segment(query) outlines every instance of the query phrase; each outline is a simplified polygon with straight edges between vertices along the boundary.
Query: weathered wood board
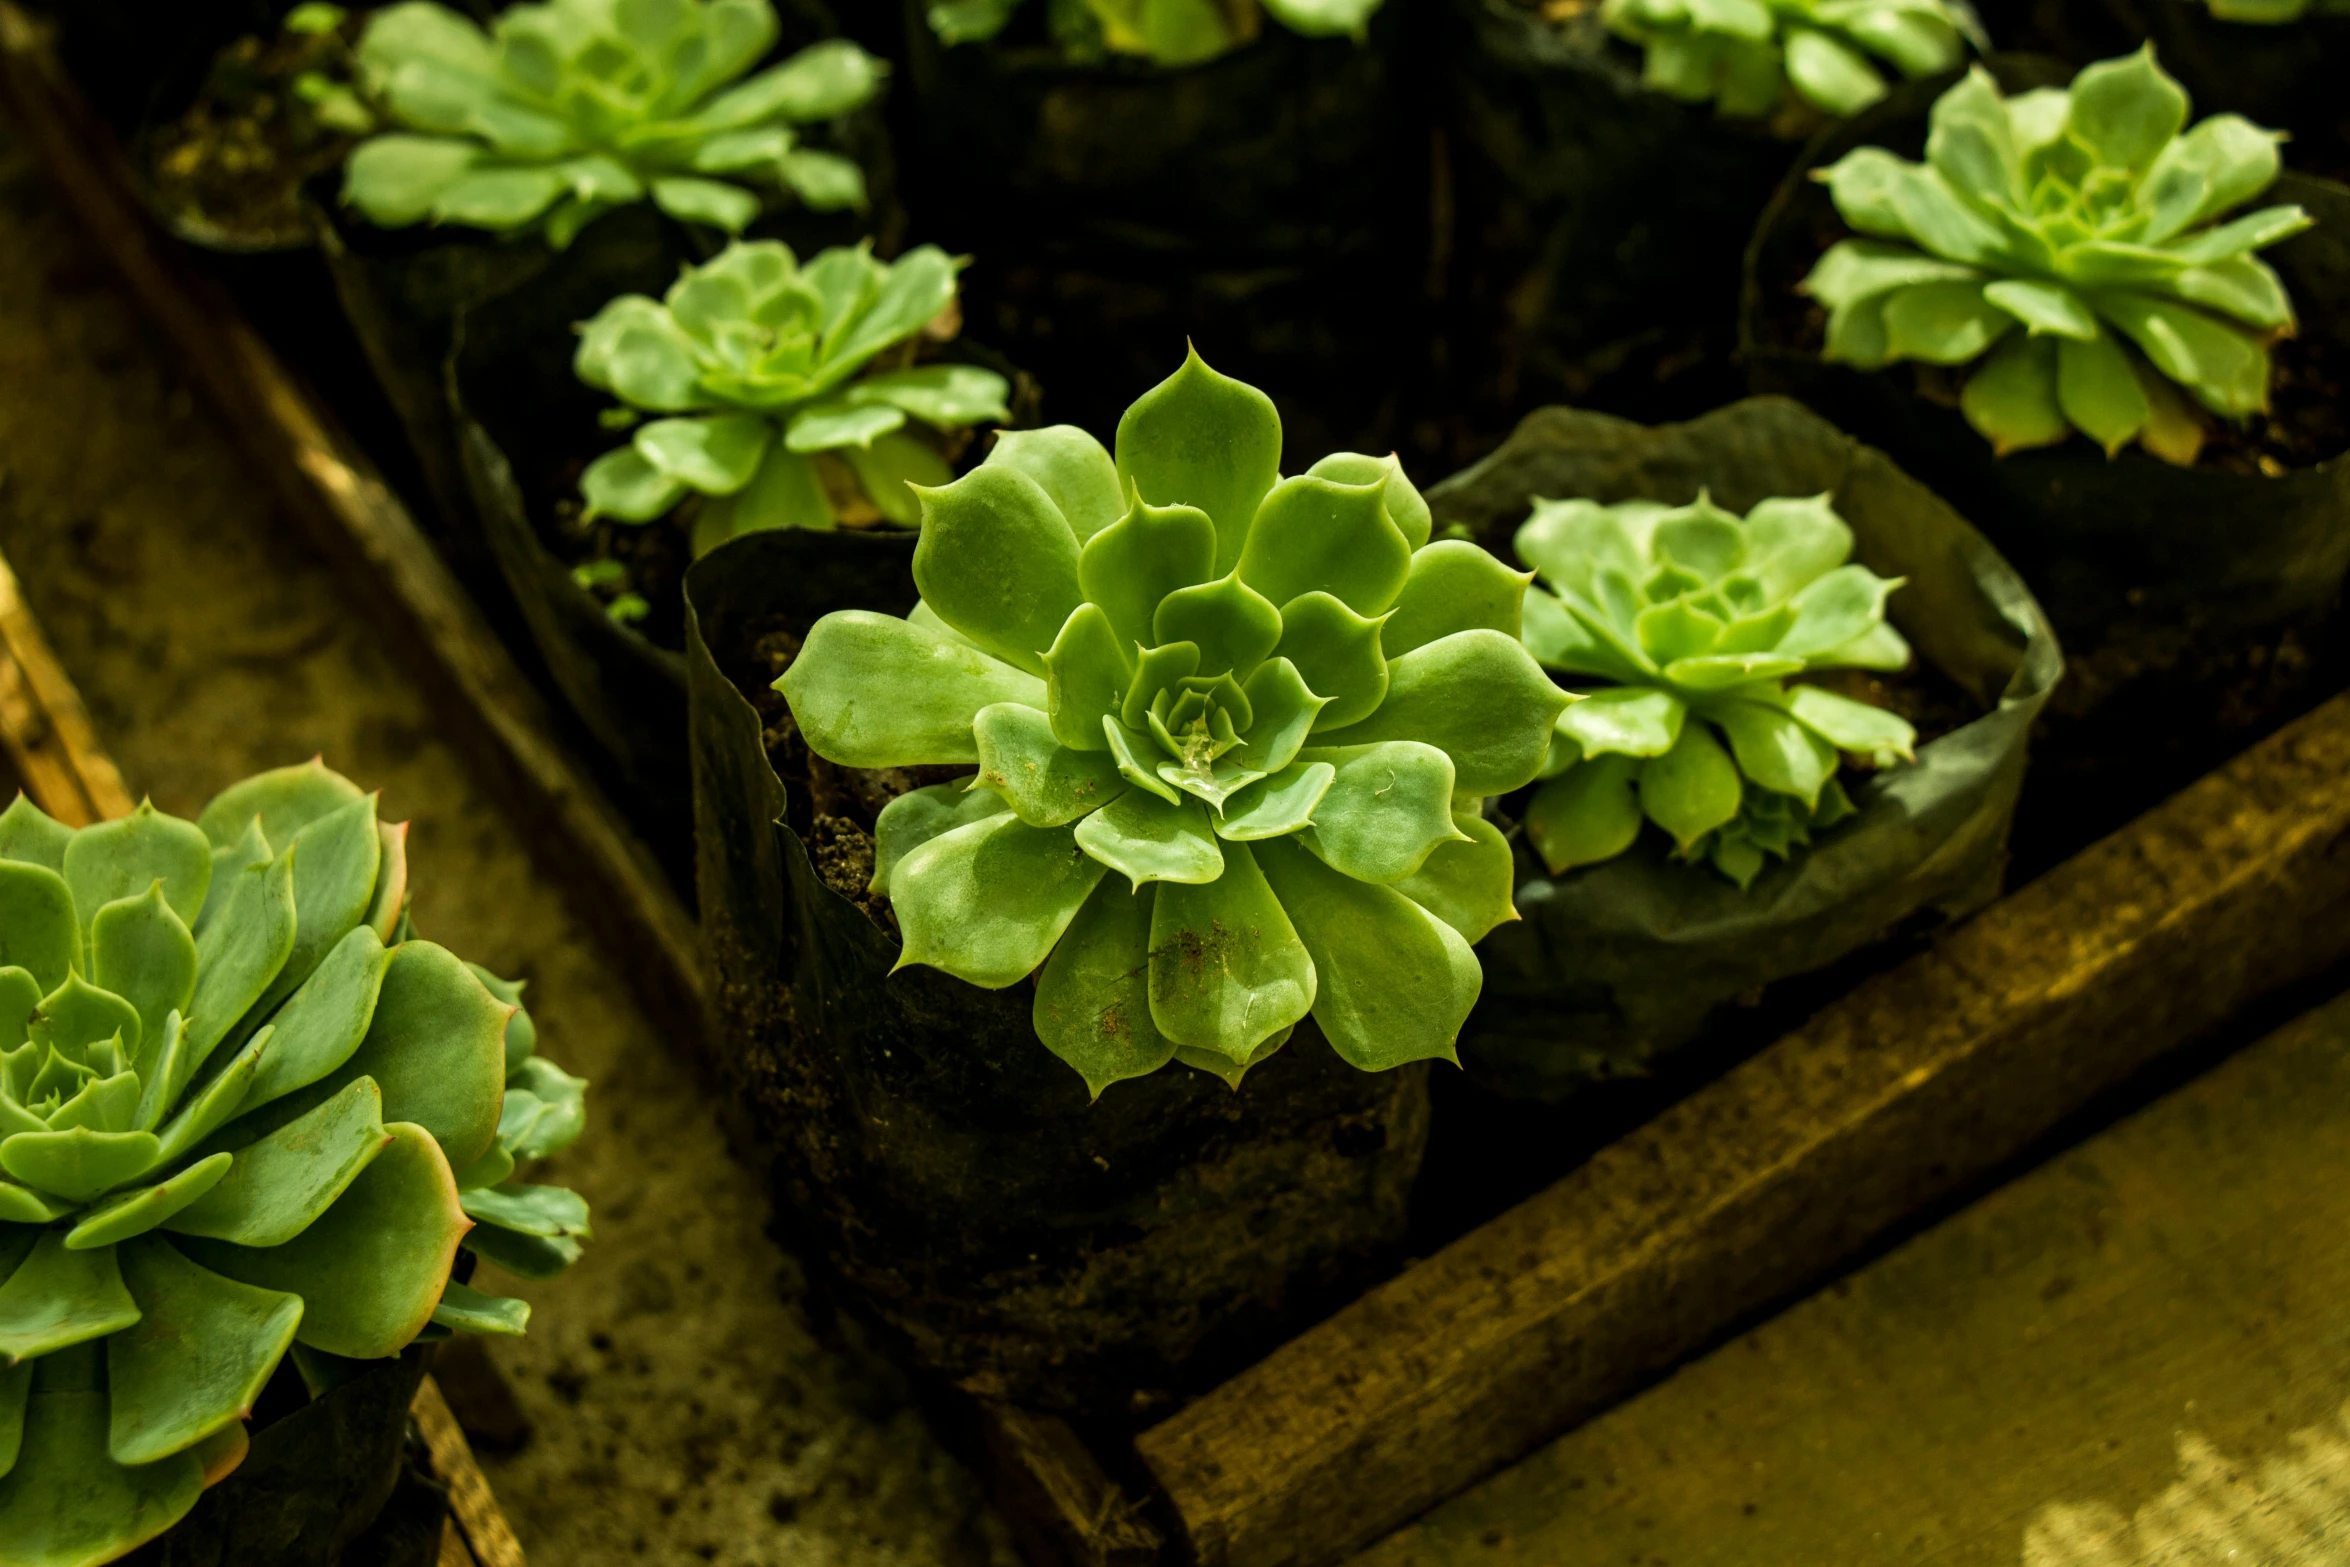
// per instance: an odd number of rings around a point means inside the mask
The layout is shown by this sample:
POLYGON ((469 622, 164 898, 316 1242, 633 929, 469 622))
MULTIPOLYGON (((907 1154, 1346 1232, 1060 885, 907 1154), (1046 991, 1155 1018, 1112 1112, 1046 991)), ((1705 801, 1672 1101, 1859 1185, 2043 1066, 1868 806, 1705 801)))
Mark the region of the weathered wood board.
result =
POLYGON ((2343 996, 2271 1034, 2192 1081, 1452 1501, 1368 1551, 1353 1567, 1532 1567, 1662 1560, 1680 1567, 1829 1564, 1839 1567, 2176 1567, 2188 1563, 2331 1567, 2350 1558, 2350 1222, 2350 1000, 2343 996))

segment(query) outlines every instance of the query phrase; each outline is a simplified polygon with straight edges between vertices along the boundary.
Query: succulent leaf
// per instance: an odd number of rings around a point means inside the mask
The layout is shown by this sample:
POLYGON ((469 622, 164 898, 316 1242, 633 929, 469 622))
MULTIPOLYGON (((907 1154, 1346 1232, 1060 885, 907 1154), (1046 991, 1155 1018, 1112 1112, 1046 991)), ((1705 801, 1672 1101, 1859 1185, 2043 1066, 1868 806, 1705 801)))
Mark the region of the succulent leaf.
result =
POLYGON ((1289 912, 1310 956, 1317 985, 1312 1014, 1336 1053, 1360 1070, 1377 1071, 1420 1059, 1454 1059, 1454 1043, 1481 989, 1482 972, 1467 940, 1449 924, 1398 890, 1362 880, 1299 847, 1304 839, 1276 839, 1257 849, 1269 883, 1289 912))
MULTIPOLYGON (((632 293, 610 301, 583 327, 575 374, 638 413, 675 414, 637 424, 628 444, 598 457, 581 476, 587 515, 641 524, 663 516, 689 496, 700 497, 693 544, 697 555, 738 534, 780 527, 831 529, 838 520, 812 456, 826 453, 846 461, 882 516, 903 526, 921 522, 929 489, 950 477, 944 457, 907 425, 948 434, 1008 417, 1009 384, 993 371, 955 363, 875 370, 875 358, 906 343, 953 306, 961 262, 928 245, 883 264, 864 246, 823 251, 804 265, 779 241, 737 242, 700 267, 688 267, 660 301, 632 293)), ((1075 499, 1098 506, 1098 475, 1063 474, 1048 445, 1021 447, 1075 499)), ((994 466, 1000 478, 1037 483, 1008 457, 994 466)))
POLYGON ((309 824, 363 798, 361 789, 314 758, 308 762, 266 771, 226 788, 200 811, 196 822, 216 851, 239 847, 241 863, 250 863, 255 856, 242 849, 249 825, 259 826, 262 845, 288 843, 309 824))
POLYGON ((158 885, 168 906, 183 922, 192 921, 201 910, 210 879, 212 845, 196 825, 159 812, 147 801, 130 816, 117 821, 99 823, 72 836, 62 855, 62 871, 77 907, 92 921, 108 905, 120 899, 137 897, 158 885))
POLYGON ((1980 67, 1935 103, 1925 164, 1909 164, 1876 147, 1858 148, 1821 174, 1847 224, 1874 239, 1839 241, 1801 286, 1829 309, 1827 358, 1874 369, 1901 359, 1975 368, 1966 380, 1961 411, 2000 453, 2056 443, 2076 429, 2113 454, 2134 440, 2165 460, 2193 462, 2203 438, 2165 378, 2211 415, 2234 420, 2267 409, 2270 339, 2293 329, 2292 306, 2275 274, 2251 253, 2302 231, 2311 221, 2297 206, 2273 206, 2215 225, 2214 220, 2265 190, 2278 174, 2277 136, 2234 116, 2217 116, 2186 130, 2188 97, 2155 63, 2151 48, 2084 68, 2067 91, 2045 89, 2006 100, 1980 67))
POLYGON ((27 970, 45 994, 60 986, 79 964, 81 954, 78 925, 70 892, 61 875, 43 866, 12 860, 0 862, 0 965, 27 970))
POLYGON ((867 199, 861 170, 844 158, 797 146, 796 128, 846 115, 873 99, 885 67, 845 40, 821 42, 756 75, 743 75, 773 46, 779 28, 768 0, 684 0, 655 7, 570 0, 511 7, 487 32, 446 6, 411 0, 375 12, 357 49, 363 87, 392 129, 357 147, 346 169, 344 198, 381 226, 399 227, 430 219, 509 233, 535 227, 559 250, 595 215, 649 197, 672 216, 736 232, 758 215, 762 201, 750 184, 824 210, 862 207, 867 199))
POLYGON ((152 1463, 184 1450, 249 1414, 264 1385, 292 1343, 305 1309, 301 1296, 256 1288, 205 1270, 164 1241, 147 1237, 120 1248, 121 1274, 141 1314, 137 1324, 107 1339, 108 1384, 112 1402, 108 1454, 117 1465, 152 1463))
MULTIPOLYGON (((244 1454, 243 1419, 296 1338, 333 1354, 367 1359, 397 1353, 435 1318, 458 1243, 470 1229, 521 1237, 536 1265, 569 1261, 588 1234, 586 1204, 554 1187, 504 1187, 466 1214, 453 1167, 498 1165, 495 1181, 575 1140, 584 1124, 584 1084, 541 1059, 512 987, 413 939, 387 947, 376 922, 404 936, 408 877, 404 830, 377 822, 374 799, 314 761, 233 785, 191 823, 152 810, 74 833, 20 800, 0 817, 0 839, 38 858, 0 861, 0 1019, 0 1367, 0 1561, 34 1563, 111 1561, 170 1525, 244 1454)), ((526 1309, 481 1296, 480 1322, 516 1332, 526 1309)))
POLYGON ((905 621, 853 610, 819 620, 778 686, 816 753, 853 768, 977 762, 968 786, 937 785, 898 797, 877 820, 874 890, 891 898, 905 942, 901 963, 927 963, 981 986, 1004 987, 1040 970, 1038 1036, 1099 1091, 1177 1059, 1229 1079, 1276 1047, 1317 1004, 1316 959, 1256 860, 1258 845, 1283 845, 1355 886, 1397 888, 1362 905, 1384 911, 1421 893, 1438 913, 1378 919, 1429 960, 1395 982, 1443 992, 1432 1013, 1343 993, 1325 1027, 1360 1030, 1364 1018, 1421 1018, 1397 1037, 1345 1047, 1370 1068, 1449 1053, 1466 944, 1510 915, 1510 856, 1480 815, 1481 797, 1534 779, 1567 700, 1515 638, 1527 578, 1454 541, 1430 546, 1428 509, 1392 459, 1339 453, 1300 478, 1279 478, 1280 426, 1263 394, 1216 374, 1196 357, 1126 413, 1115 457, 1072 430, 925 496, 930 519, 916 558, 923 603, 905 621), (1418 642, 1392 661, 1381 653, 1382 624, 1408 610, 1418 642), (1013 661, 1026 657, 1046 673, 1042 691, 1013 661))
POLYGON ((369 1360, 396 1353, 422 1331, 441 1295, 459 1241, 468 1227, 449 1166, 429 1130, 404 1121, 386 1126, 390 1141, 332 1206, 295 1238, 272 1247, 256 1248, 190 1236, 176 1243, 195 1262, 234 1281, 299 1296, 305 1303, 297 1340, 330 1354, 369 1360))
POLYGON ((1158 885, 1146 958, 1151 1016, 1162 1033, 1178 1044, 1244 1066, 1306 1016, 1316 996, 1317 972, 1308 951, 1258 865, 1252 844, 1219 843, 1225 867, 1214 880, 1198 884, 1168 882, 1158 885))
POLYGON ((1062 425, 1039 429, 1001 432, 986 460, 989 465, 1010 467, 1025 474, 1043 488, 1082 543, 1120 519, 1127 509, 1114 461, 1092 437, 1074 426, 1062 425))
POLYGON ((38 865, 61 874, 64 868, 64 853, 73 836, 73 831, 49 817, 20 793, 7 809, 0 813, 0 859, 38 865))
POLYGON ((1211 569, 1220 573, 1234 569, 1258 508, 1279 477, 1281 430, 1278 412, 1264 392, 1214 372, 1192 348, 1177 373, 1136 401, 1122 415, 1116 437, 1115 462, 1121 484, 1145 503, 1196 507, 1207 515, 1217 532, 1217 552, 1211 569))
POLYGON ((1039 1040, 1084 1077, 1095 1098, 1111 1083, 1157 1071, 1175 1058, 1176 1044, 1160 1033, 1151 1013, 1147 967, 1137 968, 1133 955, 1148 948, 1157 888, 1149 883, 1132 889, 1113 878, 1103 878, 1082 907, 1042 970, 1032 1011, 1039 1040))
POLYGON ((1645 49, 1645 85, 1690 102, 1712 102, 1723 116, 1764 116, 1803 106, 1831 117, 1849 117, 1886 96, 1886 66, 1912 79, 1947 70, 1963 57, 1974 28, 1971 12, 1932 0, 1605 0, 1601 18, 1613 33, 1645 49))
POLYGON ((206 1482, 202 1463, 186 1451, 137 1468, 117 1464, 107 1455, 111 1398, 98 1388, 42 1386, 55 1355, 26 1368, 34 1374, 24 1416, 22 1444, 16 1464, 0 1482, 0 1542, 7 1542, 10 1561, 37 1567, 75 1567, 115 1559, 165 1531, 192 1507, 206 1482))
MULTIPOLYGON (((1084 0, 1052 8, 1051 30, 1073 61, 1091 60, 1107 51, 1143 57, 1162 67, 1178 68, 1202 63, 1241 45, 1247 39, 1216 0, 1084 0)), ((1266 0, 1265 13, 1289 31, 1305 37, 1349 37, 1360 43, 1382 0, 1266 0)), ((950 46, 993 39, 1007 25, 1023 0, 933 0, 923 15, 940 40, 950 46)))
POLYGON ((987 817, 933 838, 902 858, 891 871, 892 901, 899 910, 905 945, 899 964, 926 963, 993 989, 1015 983, 1039 966, 1104 872, 1104 864, 1079 852, 1073 827, 1033 828, 1009 814, 987 817))
POLYGON ((1393 884, 1395 889, 1453 928, 1472 945, 1499 925, 1520 918, 1508 893, 1512 853, 1509 842, 1496 825, 1481 816, 1455 812, 1453 820, 1459 837, 1436 844, 1416 872, 1393 884))
POLYGON ((1523 640, 1542 662, 1581 683, 1595 676, 1615 683, 1585 689, 1557 718, 1541 784, 1524 813, 1528 838, 1555 875, 1629 850, 1647 819, 1669 833, 1683 858, 1704 857, 1744 887, 1771 857, 1784 857, 1850 809, 1835 778, 1842 757, 1879 768, 1914 758, 1915 730, 1894 713, 1791 679, 1820 668, 1902 668, 1909 648, 1884 618, 1886 599, 1900 584, 1847 561, 1855 541, 1825 496, 1765 499, 1740 519, 1703 496, 1675 509, 1648 502, 1539 501, 1517 535, 1518 552, 1546 581, 1526 599, 1523 640))
POLYGON ((206 1195, 230 1173, 233 1157, 225 1151, 210 1155, 153 1184, 114 1193, 74 1216, 78 1222, 65 1238, 67 1249, 84 1250, 115 1245, 158 1227, 206 1195))

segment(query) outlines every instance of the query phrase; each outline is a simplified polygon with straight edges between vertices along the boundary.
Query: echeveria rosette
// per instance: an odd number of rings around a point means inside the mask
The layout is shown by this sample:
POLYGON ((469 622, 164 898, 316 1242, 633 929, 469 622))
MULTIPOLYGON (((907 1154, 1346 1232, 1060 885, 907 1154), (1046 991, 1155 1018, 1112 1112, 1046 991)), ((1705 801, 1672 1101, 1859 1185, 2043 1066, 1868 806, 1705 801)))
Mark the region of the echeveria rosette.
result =
POLYGON ((1763 117, 1777 114, 1793 100, 1830 117, 1849 117, 1886 96, 1885 65, 1913 80, 1952 68, 1965 56, 1968 38, 1961 17, 1941 0, 1606 0, 1601 15, 1611 31, 1644 49, 1643 85, 1688 102, 1713 102, 1724 117, 1763 117))
POLYGON ((861 208, 867 199, 862 172, 851 159, 800 144, 798 128, 842 116, 872 101, 885 67, 846 40, 820 42, 763 71, 745 75, 774 46, 779 28, 770 0, 556 0, 508 7, 488 29, 432 0, 404 0, 373 15, 357 49, 363 85, 393 129, 358 146, 347 165, 344 198, 381 227, 403 227, 427 220, 507 233, 536 228, 558 249, 602 212, 649 198, 676 218, 738 233, 762 209, 758 189, 787 192, 816 211, 861 208))
POLYGON ((1961 399, 1966 419, 2002 452, 2055 444, 2076 428, 2113 455, 2134 439, 2165 460, 2192 464, 2205 436, 2196 408, 2238 420, 2268 407, 2271 340, 2294 329, 2293 307, 2277 274, 2254 253, 2311 226, 2302 208, 2284 204, 2217 221, 2270 186, 2279 173, 2278 136, 2234 115, 2211 116, 2187 130, 2188 96, 2156 64, 2150 49, 2084 68, 2069 87, 2003 96, 1979 67, 1935 102, 1925 164, 1863 146, 1820 173, 1845 221, 1866 237, 1833 245, 1801 286, 1829 308, 1826 358, 1873 370, 1904 359, 1971 369, 1961 399))
MULTIPOLYGON (((1142 57, 1169 68, 1195 65, 1225 54, 1249 41, 1257 32, 1257 0, 1050 0, 1049 30, 1066 54, 1089 59, 1105 52, 1142 57)), ((1285 29, 1305 37, 1350 37, 1361 43, 1382 0, 1264 0, 1263 10, 1285 29)), ((1022 0, 938 0, 925 13, 933 32, 949 46, 993 39, 1008 24, 1022 0)))
POLYGON ((153 810, 73 831, 21 799, 0 816, 0 1558, 17 1567, 75 1567, 113 1560, 170 1527, 245 1455, 244 1418, 288 1351, 371 1361, 453 1327, 520 1333, 528 1308, 454 1285, 450 1268, 478 1209, 562 1207, 506 1181, 516 1157, 557 1139, 530 1139, 550 1069, 530 1070, 528 1020, 443 947, 408 938, 406 825, 379 822, 374 797, 316 763, 260 775, 223 791, 193 823, 153 810))
POLYGON ((1429 543, 1430 512, 1393 459, 1337 454, 1282 479, 1280 419, 1263 393, 1217 374, 1195 356, 1123 415, 1114 456, 1072 426, 1004 435, 985 463, 954 484, 927 492, 913 573, 923 599, 908 617, 841 611, 819 620, 779 685, 811 750, 843 766, 976 765, 973 779, 923 788, 891 801, 877 821, 875 890, 892 900, 908 964, 927 964, 991 989, 1037 975, 1036 1032, 1094 1088, 1180 1061, 1236 1080, 1310 1013, 1338 1054, 1363 1070, 1447 1057, 1482 981, 1471 943, 1512 917, 1510 851, 1480 803, 1534 778, 1565 700, 1516 639, 1526 578, 1466 542, 1429 543))
POLYGON ((1824 497, 1767 499, 1740 519, 1701 495, 1677 509, 1651 502, 1540 501, 1516 537, 1516 550, 1552 590, 1528 592, 1523 637, 1538 661, 1571 677, 1607 681, 1560 714, 1543 784, 1526 809, 1526 833, 1553 873, 1610 859, 1632 846, 1645 818, 1671 834, 1681 857, 1704 857, 1740 885, 1853 810, 1835 775, 1846 752, 1880 767, 1912 758, 1916 733, 1900 716, 1796 679, 1823 669, 1899 670, 1911 659, 1907 643, 1884 618, 1885 598, 1900 585, 1849 561, 1854 537, 1824 497))
POLYGON ((574 366, 582 380, 617 397, 631 413, 663 415, 637 427, 629 444, 596 459, 581 476, 587 516, 642 523, 663 516, 690 493, 703 497, 693 534, 697 556, 736 534, 774 528, 832 529, 838 517, 814 459, 827 452, 844 460, 885 520, 918 525, 921 513, 912 485, 944 485, 952 475, 938 449, 907 428, 909 419, 946 434, 1007 418, 1005 378, 982 368, 948 362, 877 370, 876 359, 904 346, 954 304, 961 261, 932 246, 917 247, 893 263, 878 262, 864 246, 824 250, 803 266, 780 241, 734 242, 712 261, 684 272, 661 301, 629 294, 609 302, 586 324, 574 366))

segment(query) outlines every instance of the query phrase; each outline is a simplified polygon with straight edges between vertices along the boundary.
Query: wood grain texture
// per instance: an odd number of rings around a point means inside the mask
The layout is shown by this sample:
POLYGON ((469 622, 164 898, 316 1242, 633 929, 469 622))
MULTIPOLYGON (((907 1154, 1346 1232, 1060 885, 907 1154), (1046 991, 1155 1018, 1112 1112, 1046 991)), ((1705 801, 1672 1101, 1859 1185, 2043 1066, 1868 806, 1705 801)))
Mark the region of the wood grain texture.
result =
POLYGON ((221 291, 187 269, 171 243, 148 223, 104 128, 91 119, 57 65, 42 27, 18 7, 0 0, 0 90, 71 212, 119 274, 128 292, 173 347, 288 514, 299 520, 377 620, 378 632, 438 699, 444 721, 549 860, 579 889, 582 908, 654 1014, 681 1030, 698 1031, 702 1016, 694 925, 654 859, 560 741, 554 711, 518 667, 373 465, 313 401, 221 291))
POLYGON ((2206 1072, 1438 1508, 1372 1548, 1352 1567, 1523 1567, 1664 1562, 1683 1567, 2341 1567, 2350 1550, 2350 1180, 2350 997, 2341 997, 2234 1053, 2206 1072))
POLYGON ((974 1400, 982 1471, 1030 1567, 1151 1567, 1162 1559, 1165 1540, 1142 1514, 1142 1508, 1106 1471, 1078 1434, 1064 1419, 997 1402, 974 1400))
MULTIPOLYGON (((475 1567, 525 1567, 525 1556, 472 1453, 464 1435, 435 1382, 427 1376, 410 1410, 429 1450, 436 1477, 449 1487, 452 1530, 459 1533, 475 1567)), ((450 1555, 448 1535, 444 1534, 442 1553, 444 1563, 450 1555)))
POLYGON ((1379 1289, 1141 1437, 1139 1448, 1204 1567, 1307 1567, 1342 1557, 1620 1397, 1756 1309, 1791 1296, 1900 1220, 2016 1152, 2095 1095, 2274 988, 2312 973, 2349 951, 2350 698, 2338 698, 1948 936, 1933 950, 1854 991, 1800 1029, 1534 1198, 1379 1289))

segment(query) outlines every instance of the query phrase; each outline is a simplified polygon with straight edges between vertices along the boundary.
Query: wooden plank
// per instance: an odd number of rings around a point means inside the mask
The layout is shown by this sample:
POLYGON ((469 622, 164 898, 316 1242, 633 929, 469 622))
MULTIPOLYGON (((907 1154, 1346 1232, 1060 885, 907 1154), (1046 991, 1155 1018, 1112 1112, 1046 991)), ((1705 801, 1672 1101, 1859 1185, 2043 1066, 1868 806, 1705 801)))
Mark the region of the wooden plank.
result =
POLYGON ((1796 1293, 1902 1220, 2009 1158, 2098 1094, 2279 986, 2315 973, 2350 951, 2350 697, 2337 699, 1956 931, 1926 954, 1854 991, 1810 1023, 1508 1214, 1455 1243, 1141 1436, 1138 1445, 1201 1567, 1306 1567, 1339 1559, 1628 1393, 1752 1312, 1796 1293))
POLYGON ((0 750, 24 793, 56 820, 76 828, 129 814, 134 805, 113 762, 98 745, 87 713, 24 602, 12 569, 0 558, 0 750))
POLYGON ((1143 1516, 1142 1505, 1117 1484, 1066 1420, 994 1401, 974 1400, 980 1440, 980 1471, 1030 1567, 1151 1567, 1163 1558, 1165 1539, 1143 1516))
MULTIPOLYGON (((426 1378, 410 1411, 431 1455, 436 1476, 449 1487, 451 1514, 450 1530, 459 1536, 474 1567, 524 1567, 525 1556, 437 1383, 426 1378)), ((444 1563, 450 1558, 450 1537, 445 1533, 441 1550, 444 1563)))
POLYGON ((2337 997, 2080 1144, 1449 1502, 1368 1551, 1353 1567, 1557 1567, 1561 1563, 1989 1567, 2340 1567, 2350 1550, 2350 1246, 2350 997, 2337 997))
POLYGON ((580 888, 580 908, 655 1016, 697 1035, 703 1017, 693 922, 656 861, 562 743, 554 710, 518 667, 373 465, 318 407, 221 291, 187 269, 173 244, 147 221, 105 128, 92 120, 58 66, 43 27, 16 5, 0 0, 0 90, 67 207, 119 273, 130 294, 170 343, 283 507, 300 521, 349 581, 370 585, 357 599, 378 618, 380 635, 437 697, 449 730, 503 796, 518 827, 533 833, 543 857, 580 888))

